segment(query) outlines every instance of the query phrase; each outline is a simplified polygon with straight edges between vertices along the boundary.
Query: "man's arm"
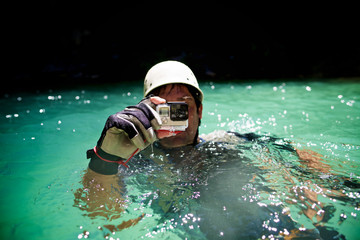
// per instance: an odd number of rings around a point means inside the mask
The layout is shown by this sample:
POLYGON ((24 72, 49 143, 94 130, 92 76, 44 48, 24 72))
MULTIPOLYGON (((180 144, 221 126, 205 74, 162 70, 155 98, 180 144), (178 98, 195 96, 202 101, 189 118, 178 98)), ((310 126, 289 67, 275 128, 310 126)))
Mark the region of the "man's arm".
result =
POLYGON ((121 222, 115 221, 117 224, 110 224, 112 220, 119 219, 126 208, 126 201, 123 196, 124 191, 124 185, 122 181, 122 177, 118 175, 105 175, 97 173, 88 168, 82 178, 83 188, 79 188, 74 194, 75 196, 74 205, 87 212, 87 216, 94 218, 100 216, 108 220, 109 224, 102 226, 112 232, 119 231, 135 225, 144 217, 144 213, 133 219, 127 220, 121 222))
POLYGON ((129 106, 122 111, 112 115, 106 121, 104 128, 96 146, 94 148, 87 151, 87 158, 90 158, 89 168, 94 172, 105 175, 112 175, 117 173, 119 163, 120 164, 127 167, 126 163, 137 153, 145 148, 152 143, 157 140, 155 130, 159 129, 161 125, 161 120, 155 109, 156 104, 164 103, 166 100, 156 97, 142 99, 140 103, 134 106, 129 106))

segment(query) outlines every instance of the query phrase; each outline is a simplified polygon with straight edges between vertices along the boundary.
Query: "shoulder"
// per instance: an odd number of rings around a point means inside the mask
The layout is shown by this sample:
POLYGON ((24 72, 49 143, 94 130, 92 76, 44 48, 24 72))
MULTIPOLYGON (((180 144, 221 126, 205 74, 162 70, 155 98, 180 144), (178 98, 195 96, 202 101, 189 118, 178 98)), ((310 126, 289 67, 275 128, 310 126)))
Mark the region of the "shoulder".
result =
POLYGON ((236 134, 222 130, 216 130, 208 134, 202 134, 199 136, 203 141, 210 142, 220 142, 225 143, 223 142, 237 144, 243 142, 241 138, 239 138, 236 134))
POLYGON ((218 145, 224 147, 228 149, 235 149, 238 145, 248 141, 248 139, 240 137, 238 136, 240 135, 236 134, 222 130, 216 130, 208 134, 202 134, 199 136, 201 140, 201 141, 200 145, 204 145, 202 144, 209 145, 209 143, 212 147, 214 145, 218 145))

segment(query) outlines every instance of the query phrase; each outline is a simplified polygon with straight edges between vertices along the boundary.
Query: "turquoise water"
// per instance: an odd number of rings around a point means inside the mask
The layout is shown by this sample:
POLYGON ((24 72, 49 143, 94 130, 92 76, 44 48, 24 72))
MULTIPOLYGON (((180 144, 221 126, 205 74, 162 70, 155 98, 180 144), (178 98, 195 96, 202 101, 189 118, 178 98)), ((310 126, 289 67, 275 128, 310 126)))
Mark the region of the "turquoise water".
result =
MULTIPOLYGON (((88 163, 84 152, 96 144, 107 117, 129 105, 136 103, 142 99, 142 83, 90 86, 68 90, 48 90, 31 93, 6 94, 0 100, 0 137, 2 153, 0 159, 0 184, 1 239, 79 239, 84 238, 145 239, 154 237, 158 239, 231 239, 241 235, 243 239, 288 239, 292 236, 315 236, 319 232, 324 239, 338 238, 355 239, 359 236, 360 190, 360 104, 360 83, 329 81, 305 81, 269 82, 265 81, 247 82, 200 82, 205 95, 202 125, 199 134, 208 134, 216 130, 229 130, 244 133, 252 132, 264 136, 261 141, 240 144, 238 148, 247 160, 241 161, 232 155, 220 154, 214 169, 206 169, 200 174, 203 180, 191 186, 181 181, 183 191, 189 193, 178 202, 178 210, 174 212, 158 211, 159 206, 165 194, 159 194, 155 191, 173 191, 168 186, 166 179, 174 180, 175 175, 164 175, 153 169, 154 175, 143 173, 124 173, 127 192, 125 197, 126 207, 120 218, 111 220, 100 217, 89 217, 76 203, 74 193, 83 187, 81 180, 88 163), (315 161, 300 160, 294 152, 277 150, 275 142, 267 141, 270 136, 279 138, 276 143, 287 141, 294 147, 319 156, 315 161), (105 227, 110 224, 117 225, 127 220, 136 218, 145 215, 136 225, 114 232, 105 227), (155 190, 146 184, 157 186, 155 190)), ((219 153, 214 152, 209 162, 213 163, 219 153)))

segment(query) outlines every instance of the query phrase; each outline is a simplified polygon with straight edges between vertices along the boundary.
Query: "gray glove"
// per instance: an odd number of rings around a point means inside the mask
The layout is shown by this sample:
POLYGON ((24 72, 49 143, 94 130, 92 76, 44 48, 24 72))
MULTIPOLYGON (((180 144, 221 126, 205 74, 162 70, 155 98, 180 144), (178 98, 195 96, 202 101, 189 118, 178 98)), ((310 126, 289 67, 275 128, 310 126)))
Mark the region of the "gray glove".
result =
POLYGON ((130 157, 137 149, 142 150, 157 140, 156 135, 154 130, 158 130, 162 124, 159 116, 155 110, 155 105, 150 101, 150 97, 142 100, 139 104, 125 108, 124 110, 113 115, 108 118, 103 131, 97 145, 99 147, 104 151, 110 154, 126 159, 130 157))
MULTIPOLYGON (((135 106, 129 106, 122 111, 112 115, 107 120, 105 126, 95 148, 88 151, 88 158, 91 158, 89 166, 94 171, 104 174, 109 174, 108 169, 104 169, 109 165, 106 163, 112 163, 112 168, 118 165, 113 165, 113 163, 118 164, 123 164, 124 160, 131 158, 136 153, 157 140, 157 138, 154 130, 158 130, 162 124, 159 116, 155 109, 155 104, 151 102, 148 96, 135 106)), ((110 174, 114 174, 115 170, 111 170, 110 174)))

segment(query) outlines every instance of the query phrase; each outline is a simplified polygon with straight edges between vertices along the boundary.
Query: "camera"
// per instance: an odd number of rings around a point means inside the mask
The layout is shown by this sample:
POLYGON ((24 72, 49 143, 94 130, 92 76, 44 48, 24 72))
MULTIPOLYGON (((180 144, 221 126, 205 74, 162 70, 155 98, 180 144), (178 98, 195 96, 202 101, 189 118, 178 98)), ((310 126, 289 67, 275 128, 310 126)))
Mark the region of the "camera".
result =
POLYGON ((185 131, 188 126, 188 105, 184 102, 168 102, 165 104, 161 104, 156 107, 156 110, 160 116, 160 118, 162 121, 162 125, 160 129, 161 130, 165 130, 174 132, 177 131, 185 131))

